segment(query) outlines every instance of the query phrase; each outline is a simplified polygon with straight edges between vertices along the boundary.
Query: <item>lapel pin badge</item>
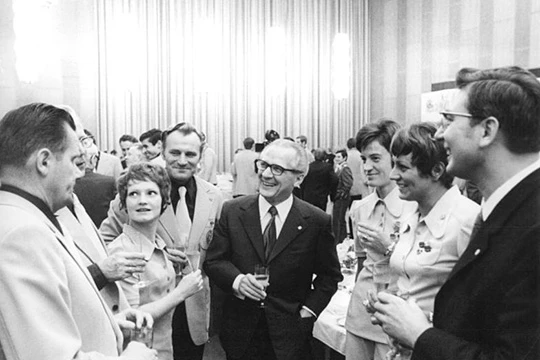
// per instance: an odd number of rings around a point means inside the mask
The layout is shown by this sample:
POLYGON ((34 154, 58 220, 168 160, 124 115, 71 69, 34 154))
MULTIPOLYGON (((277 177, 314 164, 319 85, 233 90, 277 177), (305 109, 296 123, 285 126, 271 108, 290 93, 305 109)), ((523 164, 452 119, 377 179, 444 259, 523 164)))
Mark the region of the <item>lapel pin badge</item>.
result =
POLYGON ((297 230, 298 228, 298 230, 302 230, 302 226, 298 226, 297 230))

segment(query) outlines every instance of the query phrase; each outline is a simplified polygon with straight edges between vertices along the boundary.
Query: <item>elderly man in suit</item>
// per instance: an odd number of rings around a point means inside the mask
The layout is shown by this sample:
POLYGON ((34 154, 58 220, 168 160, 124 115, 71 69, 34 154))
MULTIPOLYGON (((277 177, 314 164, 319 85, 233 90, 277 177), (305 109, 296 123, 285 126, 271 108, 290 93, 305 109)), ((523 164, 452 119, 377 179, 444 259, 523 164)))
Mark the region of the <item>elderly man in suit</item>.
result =
POLYGON ((337 283, 342 280, 331 228, 331 217, 321 210, 293 196, 293 188, 301 182, 307 170, 307 161, 305 153, 299 145, 287 140, 275 140, 264 149, 256 163, 259 177, 259 195, 244 196, 226 202, 208 251, 204 268, 210 278, 222 289, 228 293, 223 310, 224 317, 221 338, 228 359, 291 359, 311 358, 309 343, 314 322, 319 313, 324 309, 337 289, 337 283), (255 266, 260 264, 269 269, 269 284, 266 289, 254 277, 255 266))
MULTIPOLYGON (((203 136, 196 128, 187 123, 180 123, 163 132, 163 154, 171 183, 171 204, 161 216, 157 232, 167 245, 172 261, 184 265, 187 254, 199 259, 200 268, 212 237, 214 225, 221 211, 223 200, 221 192, 214 186, 195 175, 203 147, 203 136), (180 248, 184 251, 175 250, 180 248)), ((210 290, 208 278, 203 272, 204 289, 176 307, 173 319, 173 347, 175 359, 202 359, 205 344, 208 340, 210 315, 210 290)), ((111 241, 121 234, 123 224, 127 222, 127 213, 119 208, 119 199, 117 196, 111 203, 107 218, 102 223, 100 231, 105 241, 111 241)))
POLYGON ((481 212, 467 248, 436 297, 432 325, 416 304, 380 292, 375 315, 385 331, 405 345, 414 348, 412 359, 509 359, 540 359, 540 301, 538 285, 540 262, 540 83, 533 74, 516 66, 487 70, 463 69, 458 72, 456 80, 459 90, 448 111, 443 111, 443 124, 436 135, 443 140, 449 156, 448 171, 458 177, 470 180, 477 184, 483 196, 481 212))
POLYGON ((151 318, 144 319, 139 311, 131 310, 120 313, 116 319, 104 301, 82 261, 71 236, 53 214, 73 201, 73 188, 80 171, 77 166, 80 160, 81 150, 72 117, 65 110, 46 104, 30 104, 9 112, 0 122, 0 219, 0 314, 0 346, 5 359, 101 359, 105 358, 140 359, 157 359, 157 353, 141 344, 132 342, 122 353, 123 338, 118 321, 125 327, 127 316, 141 326, 144 320, 151 326, 151 318))

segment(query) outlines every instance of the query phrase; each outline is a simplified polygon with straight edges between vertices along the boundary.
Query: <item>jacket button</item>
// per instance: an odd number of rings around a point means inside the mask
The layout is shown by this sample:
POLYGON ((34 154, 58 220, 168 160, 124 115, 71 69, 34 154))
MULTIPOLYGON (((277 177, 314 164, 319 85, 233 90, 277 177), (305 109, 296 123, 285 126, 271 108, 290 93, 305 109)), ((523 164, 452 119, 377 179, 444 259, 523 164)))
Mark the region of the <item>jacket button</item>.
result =
POLYGON ((480 254, 481 250, 480 249, 476 249, 474 253, 475 256, 478 256, 480 254))
POLYGON ((114 312, 118 311, 118 304, 117 306, 116 304, 112 306, 112 311, 114 312))

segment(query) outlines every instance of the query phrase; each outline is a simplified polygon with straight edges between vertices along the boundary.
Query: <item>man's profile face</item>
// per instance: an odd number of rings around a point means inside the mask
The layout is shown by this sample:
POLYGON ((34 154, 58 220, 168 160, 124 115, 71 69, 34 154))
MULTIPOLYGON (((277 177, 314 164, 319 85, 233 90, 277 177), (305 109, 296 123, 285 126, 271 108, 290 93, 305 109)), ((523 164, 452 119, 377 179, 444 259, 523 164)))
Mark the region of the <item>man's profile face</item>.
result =
POLYGON ((46 196, 50 201, 52 207, 52 211, 55 212, 61 208, 73 202, 73 191, 76 179, 82 176, 83 172, 79 169, 78 165, 83 154, 82 148, 77 135, 72 129, 65 125, 64 130, 66 133, 65 145, 66 144, 64 152, 55 154, 51 156, 46 179, 46 196))
MULTIPOLYGON (((285 171, 280 175, 274 175, 271 171, 270 166, 263 171, 258 171, 259 185, 259 192, 271 205, 276 205, 287 199, 292 193, 296 184, 301 182, 303 175, 292 171, 285 171)), ((278 165, 286 169, 290 169, 297 170, 297 155, 295 150, 291 148, 278 146, 269 146, 262 151, 260 159, 271 165, 278 165)))
POLYGON ((296 143, 301 145, 304 149, 305 147, 306 149, 307 143, 302 141, 301 138, 296 138, 295 141, 296 143))
POLYGON ((141 142, 143 146, 143 152, 149 161, 150 160, 154 159, 156 157, 161 154, 162 149, 162 145, 161 140, 157 140, 156 144, 152 144, 149 139, 146 139, 141 142))
POLYGON ((197 166, 200 160, 200 155, 201 141, 199 137, 196 133, 192 133, 185 135, 178 131, 174 131, 168 135, 163 153, 167 170, 171 179, 175 180, 183 184, 187 183, 195 174, 197 170, 197 166))
POLYGON ((122 141, 119 143, 121 150, 122 154, 122 158, 125 158, 127 155, 127 153, 130 148, 134 143, 128 140, 124 141, 122 141))
MULTIPOLYGON (((481 153, 478 144, 482 131, 482 127, 478 124, 471 127, 471 119, 467 117, 458 115, 450 115, 446 117, 444 128, 440 128, 436 133, 436 137, 444 139, 444 146, 447 152, 448 160, 447 171, 451 174, 460 178, 469 179, 471 174, 481 161, 480 157, 481 153)), ((467 106, 468 102, 468 90, 464 89, 458 92, 454 97, 449 107, 448 111, 454 113, 469 114, 467 106)))

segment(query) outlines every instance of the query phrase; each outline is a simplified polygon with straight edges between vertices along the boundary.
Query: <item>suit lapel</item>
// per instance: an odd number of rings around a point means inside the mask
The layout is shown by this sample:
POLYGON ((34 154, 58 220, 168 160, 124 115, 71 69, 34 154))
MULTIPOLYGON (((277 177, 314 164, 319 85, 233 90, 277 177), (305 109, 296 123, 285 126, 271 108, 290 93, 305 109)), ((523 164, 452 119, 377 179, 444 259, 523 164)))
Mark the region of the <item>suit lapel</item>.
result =
POLYGON ((301 211, 301 209, 296 199, 294 199, 293 205, 289 213, 270 256, 267 263, 269 263, 276 257, 295 239, 304 231, 307 225, 305 218, 309 217, 309 215, 304 215, 301 211))
POLYGON ((481 227, 477 231, 475 236, 471 238, 469 245, 454 267, 449 276, 448 281, 460 271, 479 258, 488 250, 490 243, 493 234, 497 233, 514 213, 519 206, 528 198, 530 192, 537 188, 540 181, 540 169, 535 171, 519 183, 500 201, 481 227))
POLYGON ((197 192, 195 204, 195 210, 190 234, 189 239, 189 243, 199 243, 200 238, 203 236, 210 217, 210 214, 213 207, 214 198, 211 195, 208 188, 202 184, 200 180, 196 176, 195 178, 197 186, 197 192))
POLYGON ((260 217, 258 205, 258 196, 253 196, 253 200, 248 203, 241 208, 243 212, 240 217, 240 220, 249 240, 250 240, 258 255, 262 263, 266 262, 265 261, 264 250, 264 246, 261 226, 260 225, 260 217))

